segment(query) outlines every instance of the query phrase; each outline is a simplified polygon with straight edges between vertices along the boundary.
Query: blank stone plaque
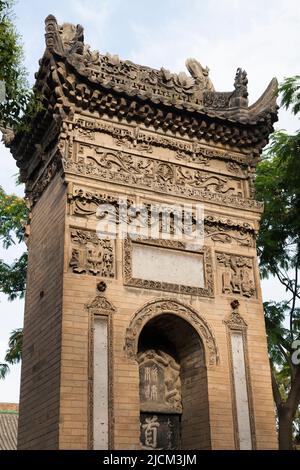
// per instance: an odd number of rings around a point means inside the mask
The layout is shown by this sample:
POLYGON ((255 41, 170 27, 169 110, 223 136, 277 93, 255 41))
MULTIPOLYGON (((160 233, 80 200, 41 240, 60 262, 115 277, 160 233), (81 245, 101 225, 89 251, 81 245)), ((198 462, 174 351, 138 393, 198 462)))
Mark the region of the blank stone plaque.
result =
POLYGON ((132 248, 132 276, 135 278, 175 284, 181 285, 185 285, 199 288, 204 287, 204 274, 203 257, 202 253, 180 251, 175 249, 165 248, 143 244, 133 243, 132 248))

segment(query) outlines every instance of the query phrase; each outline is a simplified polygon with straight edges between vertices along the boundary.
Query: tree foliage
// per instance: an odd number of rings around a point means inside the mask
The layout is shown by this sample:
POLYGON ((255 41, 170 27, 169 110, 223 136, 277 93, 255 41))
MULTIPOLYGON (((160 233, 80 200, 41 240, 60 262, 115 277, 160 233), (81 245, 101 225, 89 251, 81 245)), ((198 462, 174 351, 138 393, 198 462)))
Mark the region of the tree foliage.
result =
MULTIPOLYGON (((23 65, 23 50, 21 39, 16 30, 14 23, 15 18, 13 12, 15 0, 0 0, 0 83, 1 87, 0 106, 0 129, 4 132, 7 128, 16 131, 27 131, 27 119, 32 117, 41 107, 38 99, 28 85, 26 71, 23 65)), ((14 195, 7 195, 0 186, 0 242, 5 249, 24 240, 24 234, 23 227, 28 215, 24 200, 14 195)), ((16 260, 10 265, 0 259, 0 291, 6 294, 10 300, 24 296, 26 280, 27 258, 27 253, 23 253, 20 258, 16 260)), ((21 356, 22 339, 22 330, 12 331, 9 341, 9 347, 5 359, 5 363, 0 364, 0 378, 4 378, 9 370, 9 365, 19 361, 21 356)))
POLYGON ((28 215, 28 211, 24 199, 14 195, 8 195, 0 185, 0 240, 6 249, 17 242, 19 243, 24 240, 24 223, 26 222, 28 215))
POLYGON ((13 330, 11 334, 9 339, 8 348, 4 360, 7 362, 3 363, 0 363, 0 379, 4 379, 9 372, 9 364, 13 365, 20 362, 22 353, 23 333, 23 328, 14 330, 13 330))
POLYGON ((5 86, 5 100, 0 100, 0 123, 2 128, 10 127, 13 128, 22 127, 23 123, 22 119, 25 111, 28 107, 33 107, 34 100, 32 91, 30 89, 27 80, 27 74, 23 65, 23 50, 20 38, 16 31, 14 23, 14 17, 12 9, 14 4, 14 0, 0 0, 0 80, 5 86))
MULTIPOLYGON (((262 160, 257 169, 256 184, 256 197, 265 203, 265 208, 257 243, 261 273, 262 277, 275 276, 285 288, 287 300, 280 302, 268 302, 264 304, 265 318, 272 375, 273 394, 277 409, 279 429, 279 442, 281 448, 292 448, 293 420, 299 412, 300 394, 300 365, 293 360, 295 349, 295 341, 300 339, 300 310, 299 306, 300 292, 300 284, 299 280, 300 272, 300 131, 291 135, 281 130, 273 133, 270 140, 270 144, 264 154, 262 160)), ((285 79, 279 90, 282 97, 282 106, 290 109, 296 116, 300 110, 300 76, 285 79)))
MULTIPOLYGON (((4 190, 0 186, 0 241, 5 249, 23 241, 24 239, 24 225, 28 216, 28 211, 24 200, 15 195, 7 195, 4 190)), ((21 298, 24 296, 26 283, 27 259, 27 251, 10 265, 0 259, 0 291, 7 295, 11 301, 18 297, 21 298)), ((0 364, 0 378, 4 378, 9 371, 9 364, 14 364, 20 360, 22 347, 22 329, 13 331, 10 337, 8 350, 5 357, 6 362, 0 364)))

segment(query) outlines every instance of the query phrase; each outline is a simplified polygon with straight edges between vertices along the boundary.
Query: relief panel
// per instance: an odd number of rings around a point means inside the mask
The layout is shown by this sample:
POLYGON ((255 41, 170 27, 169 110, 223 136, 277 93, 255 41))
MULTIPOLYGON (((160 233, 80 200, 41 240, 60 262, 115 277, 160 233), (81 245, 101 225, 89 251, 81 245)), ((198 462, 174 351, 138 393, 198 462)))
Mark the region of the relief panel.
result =
POLYGON ((162 351, 148 350, 139 354, 137 358, 139 366, 140 388, 140 401, 141 411, 146 412, 157 412, 182 413, 181 389, 180 370, 180 366, 173 357, 162 351))
POLYGON ((111 278, 115 277, 115 249, 113 240, 105 239, 99 239, 95 232, 85 230, 71 229, 70 235, 71 239, 71 255, 69 263, 69 267, 72 272, 78 274, 86 274, 111 278))
POLYGON ((140 435, 141 445, 143 449, 161 449, 168 450, 180 448, 180 434, 182 406, 180 370, 180 365, 172 356, 160 350, 150 350, 139 353, 137 359, 139 366, 140 388, 140 408, 141 412, 140 417, 140 435))
POLYGON ((223 176, 213 173, 168 162, 164 162, 146 157, 133 155, 125 152, 80 143, 76 160, 66 158, 63 162, 65 171, 119 184, 131 187, 146 189, 161 193, 167 193, 210 202, 247 209, 261 210, 262 204, 252 199, 248 199, 244 187, 245 180, 234 176, 223 176))
POLYGON ((217 268, 219 279, 221 279, 221 290, 223 294, 228 294, 241 295, 248 298, 256 298, 257 294, 255 284, 253 264, 253 258, 225 253, 217 253, 216 257, 217 261, 217 268))
MULTIPOLYGON (((252 223, 221 216, 204 213, 204 234, 206 239, 210 239, 214 242, 225 244, 233 244, 241 246, 255 247, 255 240, 256 228, 252 223)), ((97 211, 102 204, 110 204, 115 208, 116 214, 116 225, 125 219, 120 216, 120 198, 126 198, 128 196, 119 194, 107 192, 100 192, 95 188, 86 189, 80 186, 74 185, 68 195, 68 199, 70 210, 70 215, 88 217, 92 216, 97 217, 97 211)), ((151 201, 142 198, 141 204, 148 212, 148 227, 151 228, 151 211, 154 207, 156 212, 159 206, 159 214, 160 232, 167 230, 172 236, 174 233, 174 218, 175 208, 181 210, 183 220, 185 220, 185 212, 182 205, 169 205, 164 202, 151 201), (163 222, 162 211, 169 213, 169 225, 165 228, 163 222)), ((127 201, 127 206, 125 210, 127 214, 127 222, 131 223, 134 218, 132 209, 136 206, 135 202, 131 197, 127 201)), ((193 226, 193 231, 196 224, 196 220, 192 220, 193 226)), ((121 213, 124 214, 123 208, 121 213)))

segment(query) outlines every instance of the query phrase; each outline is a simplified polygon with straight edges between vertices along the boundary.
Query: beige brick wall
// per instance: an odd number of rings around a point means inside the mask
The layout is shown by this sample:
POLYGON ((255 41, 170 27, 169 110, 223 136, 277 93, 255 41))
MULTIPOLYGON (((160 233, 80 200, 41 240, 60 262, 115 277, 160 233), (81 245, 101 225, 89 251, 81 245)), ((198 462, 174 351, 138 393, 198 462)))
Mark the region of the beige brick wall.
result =
MULTIPOLYGON (((137 364, 125 356, 124 350, 125 334, 134 313, 150 300, 169 297, 175 298, 194 307, 208 322, 215 336, 220 356, 220 363, 207 369, 208 381, 209 411, 212 449, 234 449, 233 411, 229 357, 226 326, 223 322, 231 311, 230 303, 234 297, 218 295, 212 300, 199 299, 193 296, 165 293, 146 289, 142 290, 124 286, 120 269, 115 280, 105 280, 108 286, 105 295, 117 309, 112 315, 113 337, 113 407, 114 449, 139 449, 139 381, 137 364)), ((62 344, 62 370, 60 444, 61 448, 86 448, 88 444, 88 435, 87 430, 89 405, 87 392, 88 388, 88 312, 85 306, 92 301, 97 294, 96 288, 97 278, 86 275, 78 275, 68 272, 66 263, 64 279, 64 306, 62 344), (78 396, 76 402, 70 399, 74 396, 78 396), (72 437, 75 431, 77 440, 72 437)), ((273 405, 262 308, 260 300, 240 300, 240 313, 248 324, 248 350, 257 448, 276 448, 276 438, 273 405)), ((117 261, 120 265, 121 250, 119 248, 117 261)))
POLYGON ((62 295, 62 282, 65 214, 65 188, 59 175, 57 175, 42 196, 34 208, 32 214, 28 269, 24 327, 24 340, 22 360, 20 407, 18 434, 18 449, 54 449, 58 447, 59 398, 60 376, 60 370, 62 295))

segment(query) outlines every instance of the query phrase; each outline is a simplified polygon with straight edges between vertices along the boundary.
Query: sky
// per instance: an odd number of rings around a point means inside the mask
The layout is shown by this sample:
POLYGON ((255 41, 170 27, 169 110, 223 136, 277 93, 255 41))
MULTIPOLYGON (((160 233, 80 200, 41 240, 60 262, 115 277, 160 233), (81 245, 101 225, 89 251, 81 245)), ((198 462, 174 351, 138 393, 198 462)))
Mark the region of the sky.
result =
MULTIPOLYGON (((241 67, 248 72, 250 104, 257 100, 274 76, 280 81, 289 76, 299 74, 300 54, 300 0, 97 0, 19 0, 15 8, 17 29, 23 40, 25 65, 29 74, 29 82, 33 84, 38 62, 44 51, 44 19, 50 13, 56 16, 59 24, 68 22, 85 26, 85 42, 102 53, 118 54, 120 58, 156 68, 164 67, 174 72, 184 71, 186 58, 193 57, 210 68, 210 76, 217 91, 232 91, 236 68, 241 67)), ((7 302, 6 297, 0 294, 0 362, 4 356, 10 331, 23 325, 23 301, 7 302)), ((0 143, 0 185, 6 190, 23 196, 23 186, 15 186, 17 169, 10 153, 0 143)), ((0 381, 0 402, 19 402, 20 366, 12 366, 10 375, 4 381, 0 381)), ((282 300, 285 295, 284 289, 273 280, 262 283, 264 300, 282 300)), ((278 127, 292 133, 299 128, 299 121, 288 112, 280 109, 278 127)), ((0 257, 9 263, 23 252, 24 246, 16 246, 7 251, 0 249, 0 257)))

